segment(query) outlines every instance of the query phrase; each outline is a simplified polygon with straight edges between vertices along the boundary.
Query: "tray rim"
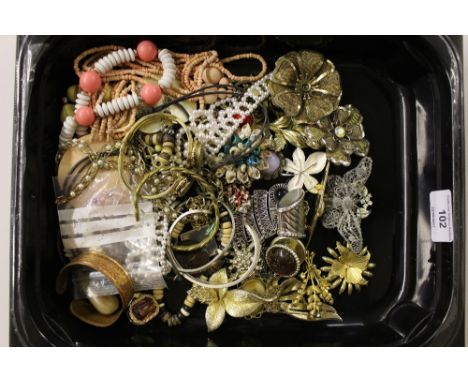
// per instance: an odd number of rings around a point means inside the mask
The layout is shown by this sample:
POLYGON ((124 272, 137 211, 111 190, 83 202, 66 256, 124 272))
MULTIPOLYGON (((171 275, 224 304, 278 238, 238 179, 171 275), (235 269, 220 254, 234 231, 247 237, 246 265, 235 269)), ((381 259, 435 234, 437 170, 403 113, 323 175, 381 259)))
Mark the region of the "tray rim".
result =
MULTIPOLYGON (((443 44, 445 48, 444 52, 450 55, 451 69, 458 75, 449 77, 452 94, 452 110, 452 161, 453 165, 452 179, 454 227, 458 227, 457 232, 454 236, 453 252, 458 258, 454 260, 454 284, 450 301, 441 324, 422 344, 440 346, 450 344, 460 331, 459 326, 464 324, 464 320, 458 317, 465 315, 457 307, 463 306, 465 285, 464 269, 465 263, 465 195, 465 169, 464 165, 465 153, 464 109, 463 76, 463 64, 461 44, 457 40, 447 36, 422 36, 432 46, 443 44), (450 321, 446 317, 453 317, 450 321), (460 150, 454 149, 461 146, 460 150)), ((21 213, 21 204, 22 198, 21 181, 25 172, 25 147, 21 143, 26 117, 22 112, 23 108, 29 101, 27 95, 22 94, 21 87, 24 66, 27 60, 25 53, 28 43, 34 37, 28 36, 20 36, 17 41, 17 62, 15 72, 15 94, 13 140, 11 202, 10 213, 12 220, 10 227, 10 344, 13 336, 22 345, 51 345, 50 337, 46 337, 39 329, 34 320, 28 317, 28 326, 24 320, 17 320, 17 309, 24 310, 23 304, 20 298, 22 294, 21 285, 21 263, 19 245, 21 237, 21 226, 17 218, 21 213), (32 326, 36 329, 36 333, 30 333, 27 328, 32 326), (30 343, 33 338, 41 344, 30 343)), ((59 336, 54 339, 59 343, 63 342, 63 338, 59 336)), ((413 339, 423 334, 424 330, 412 338, 413 339)))

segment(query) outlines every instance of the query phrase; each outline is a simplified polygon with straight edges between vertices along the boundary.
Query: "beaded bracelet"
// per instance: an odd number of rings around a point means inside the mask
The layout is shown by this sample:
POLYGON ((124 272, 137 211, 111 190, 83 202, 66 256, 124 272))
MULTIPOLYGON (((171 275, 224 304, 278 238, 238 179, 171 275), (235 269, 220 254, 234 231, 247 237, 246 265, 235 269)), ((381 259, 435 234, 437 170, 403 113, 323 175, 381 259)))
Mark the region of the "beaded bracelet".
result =
POLYGON ((180 325, 190 316, 192 308, 196 304, 196 300, 191 297, 188 293, 181 307, 177 313, 173 314, 168 311, 163 301, 164 295, 164 289, 157 289, 153 291, 153 295, 156 300, 159 304, 159 316, 161 321, 166 324, 170 327, 180 325))

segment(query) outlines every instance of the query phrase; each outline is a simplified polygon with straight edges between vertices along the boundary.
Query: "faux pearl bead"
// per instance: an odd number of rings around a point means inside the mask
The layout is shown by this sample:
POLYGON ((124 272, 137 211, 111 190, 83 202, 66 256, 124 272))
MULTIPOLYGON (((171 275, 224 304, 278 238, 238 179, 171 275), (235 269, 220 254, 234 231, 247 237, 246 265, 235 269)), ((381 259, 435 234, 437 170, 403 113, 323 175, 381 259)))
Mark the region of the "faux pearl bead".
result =
POLYGON ((202 77, 203 81, 209 84, 218 84, 222 77, 222 74, 220 70, 216 68, 205 68, 202 74, 202 77))
POLYGON ((78 124, 84 126, 89 126, 95 121, 96 117, 95 113, 91 107, 83 107, 76 110, 75 114, 75 118, 78 124))
POLYGON ((158 51, 156 45, 152 42, 148 40, 144 40, 139 43, 137 47, 137 54, 139 59, 146 62, 154 60, 156 58, 158 51))
POLYGON ((339 138, 344 138, 346 136, 346 132, 345 128, 340 126, 341 127, 336 127, 334 131, 335 135, 339 138))
POLYGON ((94 93, 98 91, 100 89, 101 85, 101 78, 99 74, 95 71, 91 70, 92 71, 83 72, 80 76, 79 84, 81 89, 85 91, 90 93, 94 93))
POLYGON ((271 176, 272 175, 279 169, 280 163, 280 159, 276 153, 274 152, 270 152, 268 156, 267 154, 266 160, 268 167, 260 172, 263 174, 271 176))
POLYGON ((161 98, 162 94, 161 88, 157 85, 148 83, 144 85, 140 91, 140 96, 144 102, 148 105, 152 106, 159 102, 161 98))

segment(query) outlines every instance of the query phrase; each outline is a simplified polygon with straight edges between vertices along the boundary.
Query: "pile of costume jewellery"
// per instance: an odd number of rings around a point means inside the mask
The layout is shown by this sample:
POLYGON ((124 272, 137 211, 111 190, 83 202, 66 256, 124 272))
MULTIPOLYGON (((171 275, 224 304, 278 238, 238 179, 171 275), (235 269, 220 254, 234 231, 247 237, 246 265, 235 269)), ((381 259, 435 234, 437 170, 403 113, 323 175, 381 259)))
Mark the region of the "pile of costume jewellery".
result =
POLYGON ((251 53, 221 58, 216 51, 189 54, 160 49, 151 41, 143 41, 135 48, 106 46, 90 49, 76 58, 73 66, 80 84, 69 88, 61 116, 63 124, 59 138, 55 184, 59 219, 65 264, 57 278, 57 292, 63 294, 68 289, 74 293, 70 308, 73 315, 90 325, 105 327, 114 324, 124 312, 132 324, 143 325, 156 318, 170 326, 177 326, 189 318, 196 304, 204 305, 207 328, 212 331, 220 327, 226 316, 241 318, 261 317, 264 313, 285 314, 306 321, 342 320, 333 306, 333 293, 351 293, 367 284, 374 264, 370 262, 371 254, 363 243, 361 221, 369 216, 372 199, 365 185, 371 173, 372 164, 359 110, 351 105, 339 105, 342 92, 339 73, 331 62, 318 52, 308 51, 291 52, 277 59, 274 70, 268 73, 266 61, 259 55, 251 53), (318 224, 328 229, 336 229, 339 240, 325 252, 315 257, 313 235, 318 224), (164 300, 171 292, 166 283, 169 279, 189 282, 185 300, 178 310, 170 310, 164 300), (250 76, 236 76, 225 66, 239 60, 259 61, 258 73, 250 76))

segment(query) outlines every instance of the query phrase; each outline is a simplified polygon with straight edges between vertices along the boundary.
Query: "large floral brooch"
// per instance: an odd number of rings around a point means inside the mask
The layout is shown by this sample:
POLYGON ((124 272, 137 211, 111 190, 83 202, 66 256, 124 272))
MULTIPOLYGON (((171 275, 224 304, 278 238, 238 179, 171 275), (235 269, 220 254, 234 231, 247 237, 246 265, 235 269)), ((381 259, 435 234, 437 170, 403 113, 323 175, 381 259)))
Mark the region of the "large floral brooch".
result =
POLYGON ((281 57, 277 60, 275 69, 269 83, 269 87, 272 98, 272 103, 283 110, 286 115, 293 118, 296 123, 313 123, 331 114, 338 107, 342 92, 339 73, 335 69, 334 63, 325 59, 323 55, 317 52, 304 50, 299 52, 291 52, 281 57))

